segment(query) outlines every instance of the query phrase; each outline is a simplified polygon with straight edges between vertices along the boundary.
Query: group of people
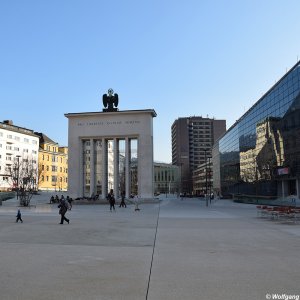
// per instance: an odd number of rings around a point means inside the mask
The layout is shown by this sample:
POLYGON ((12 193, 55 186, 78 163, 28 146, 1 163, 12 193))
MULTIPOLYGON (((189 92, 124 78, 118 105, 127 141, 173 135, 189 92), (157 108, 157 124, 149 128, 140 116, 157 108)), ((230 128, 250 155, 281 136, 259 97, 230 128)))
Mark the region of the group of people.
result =
MULTIPOLYGON (((61 220, 59 224, 64 224, 65 220, 69 225, 70 221, 66 216, 67 211, 72 209, 72 203, 73 199, 68 196, 65 198, 62 194, 60 198, 59 198, 57 194, 54 198, 53 194, 50 199, 50 204, 55 203, 59 203, 58 207, 59 209, 59 213, 61 216, 61 220)), ((107 197, 110 207, 110 211, 115 211, 115 204, 116 202, 114 194, 113 189, 111 189, 107 197)), ((123 190, 121 193, 121 200, 119 206, 120 207, 127 207, 125 200, 125 193, 123 190)), ((22 224, 24 222, 23 221, 21 217, 21 213, 19 208, 16 217, 16 222, 21 221, 22 224)), ((138 201, 135 201, 135 211, 139 211, 138 205, 138 201)), ((134 199, 136 197, 132 194, 130 198, 134 199)))
MULTIPOLYGON (((112 188, 108 194, 107 199, 110 205, 110 211, 115 211, 115 198, 114 193, 112 188)), ((121 201, 119 207, 125 207, 125 208, 127 207, 125 201, 125 193, 123 190, 121 193, 121 201)))
POLYGON ((57 194, 54 198, 53 194, 50 199, 50 204, 55 203, 59 203, 63 200, 66 200, 68 202, 70 208, 68 209, 71 210, 72 206, 73 199, 68 196, 67 195, 66 199, 65 198, 62 194, 60 199, 57 194))
MULTIPOLYGON (((107 199, 110 205, 110 211, 115 211, 115 202, 116 204, 114 193, 112 188, 108 194, 107 199)), ((130 197, 134 202, 135 206, 135 211, 140 211, 138 204, 138 200, 136 196, 133 194, 131 194, 130 197)), ((123 190, 121 193, 121 199, 119 207, 127 207, 125 201, 125 193, 123 190)))

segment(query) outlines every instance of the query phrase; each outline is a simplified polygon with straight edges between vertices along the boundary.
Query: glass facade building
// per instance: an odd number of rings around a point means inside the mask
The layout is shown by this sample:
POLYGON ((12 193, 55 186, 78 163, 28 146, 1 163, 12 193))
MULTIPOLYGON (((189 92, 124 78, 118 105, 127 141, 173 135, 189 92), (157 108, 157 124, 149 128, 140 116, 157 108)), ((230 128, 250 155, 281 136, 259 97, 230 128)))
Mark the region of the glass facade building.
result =
POLYGON ((220 167, 220 182, 221 194, 224 196, 236 194, 269 198, 280 198, 292 195, 299 198, 300 190, 300 63, 297 63, 246 112, 219 140, 217 144, 219 156, 218 159, 220 167))

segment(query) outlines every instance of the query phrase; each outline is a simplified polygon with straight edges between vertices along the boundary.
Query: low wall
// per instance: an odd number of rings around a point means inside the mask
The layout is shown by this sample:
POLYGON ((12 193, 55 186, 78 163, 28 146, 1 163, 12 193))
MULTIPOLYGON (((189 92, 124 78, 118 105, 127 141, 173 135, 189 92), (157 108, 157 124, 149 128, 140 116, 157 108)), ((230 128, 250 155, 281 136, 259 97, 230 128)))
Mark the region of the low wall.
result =
POLYGON ((0 200, 1 204, 0 205, 2 204, 2 200, 3 201, 14 198, 15 196, 15 192, 0 192, 0 200))

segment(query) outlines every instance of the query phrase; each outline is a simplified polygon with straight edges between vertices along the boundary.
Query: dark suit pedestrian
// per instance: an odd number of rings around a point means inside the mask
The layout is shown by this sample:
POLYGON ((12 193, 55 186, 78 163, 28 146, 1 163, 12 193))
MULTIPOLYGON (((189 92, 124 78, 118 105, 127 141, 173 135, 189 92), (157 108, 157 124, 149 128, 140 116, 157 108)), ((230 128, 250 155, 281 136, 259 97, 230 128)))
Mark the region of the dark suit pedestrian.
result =
POLYGON ((125 194, 124 190, 121 194, 121 201, 119 207, 125 207, 126 208, 125 198, 125 194))
POLYGON ((110 192, 107 197, 108 200, 110 205, 110 211, 112 211, 112 208, 115 212, 115 199, 113 191, 113 189, 111 189, 110 192))
POLYGON ((16 216, 17 219, 16 220, 17 223, 20 219, 21 223, 23 223, 23 221, 21 217, 21 213, 19 208, 16 216))
POLYGON ((61 214, 61 220, 60 224, 63 224, 65 220, 69 225, 69 219, 66 218, 65 215, 68 209, 68 204, 65 199, 61 200, 59 206, 58 204, 59 212, 60 216, 61 214))

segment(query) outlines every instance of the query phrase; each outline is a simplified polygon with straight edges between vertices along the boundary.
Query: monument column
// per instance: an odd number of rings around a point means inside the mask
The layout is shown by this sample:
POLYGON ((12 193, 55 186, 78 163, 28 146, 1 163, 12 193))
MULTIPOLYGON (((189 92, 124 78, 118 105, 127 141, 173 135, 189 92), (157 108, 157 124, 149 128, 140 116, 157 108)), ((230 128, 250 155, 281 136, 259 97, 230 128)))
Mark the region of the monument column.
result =
POLYGON ((79 179, 79 187, 78 191, 79 191, 78 195, 79 197, 83 197, 84 195, 84 178, 83 161, 83 149, 84 149, 83 145, 84 141, 80 139, 79 142, 79 171, 78 173, 80 174, 79 179))
POLYGON ((102 199, 106 199, 107 193, 107 142, 105 138, 102 138, 102 150, 103 148, 102 155, 102 199))
POLYGON ((128 137, 126 137, 125 140, 125 197, 128 198, 129 198, 131 192, 130 189, 130 157, 131 153, 130 146, 130 141, 128 137))
POLYGON ((114 182, 113 187, 116 200, 117 199, 119 195, 119 142, 117 138, 114 138, 113 150, 114 160, 114 182))
POLYGON ((152 135, 148 135, 139 136, 138 141, 138 191, 139 197, 149 198, 153 198, 153 140, 152 135))
POLYGON ((89 192, 90 196, 91 197, 95 195, 95 147, 94 140, 92 139, 90 139, 90 194, 89 192))

